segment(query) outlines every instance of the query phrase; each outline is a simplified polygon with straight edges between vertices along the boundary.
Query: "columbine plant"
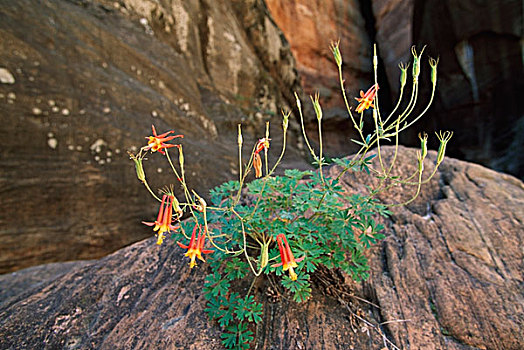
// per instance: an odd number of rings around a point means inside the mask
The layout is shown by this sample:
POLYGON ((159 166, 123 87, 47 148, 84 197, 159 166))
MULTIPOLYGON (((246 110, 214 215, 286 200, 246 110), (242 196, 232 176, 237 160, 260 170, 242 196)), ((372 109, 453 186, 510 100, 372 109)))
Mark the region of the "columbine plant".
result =
POLYGON ((331 269, 340 268, 358 282, 368 277, 368 263, 365 253, 374 243, 383 238, 383 226, 376 222, 377 215, 388 216, 388 204, 379 203, 375 196, 396 184, 415 185, 415 194, 403 204, 409 203, 418 196, 421 186, 435 174, 444 157, 446 145, 453 133, 447 132, 436 134, 440 141, 436 164, 432 173, 423 180, 423 163, 427 153, 427 134, 420 134, 421 150, 417 152, 417 169, 414 174, 404 179, 391 175, 397 158, 399 133, 411 126, 426 113, 435 93, 438 61, 430 58, 432 90, 430 99, 423 111, 416 116, 412 116, 418 96, 422 53, 412 49, 413 59, 411 97, 400 112, 409 65, 400 64, 400 95, 396 106, 388 116, 383 116, 379 110, 376 49, 374 56, 374 81, 366 93, 360 92, 354 114, 347 98, 342 77, 342 60, 338 42, 331 46, 339 73, 340 86, 350 119, 359 136, 354 142, 361 146, 360 150, 350 158, 332 160, 341 170, 335 177, 325 175, 323 168, 326 164, 323 154, 322 139, 322 112, 318 94, 311 98, 318 123, 319 142, 318 153, 311 144, 305 132, 301 101, 295 93, 304 140, 318 170, 312 171, 285 170, 284 176, 275 176, 274 172, 284 155, 290 113, 283 113, 283 141, 280 156, 273 163, 267 158, 270 145, 269 124, 267 123, 264 137, 254 143, 249 160, 245 164, 242 159, 243 141, 241 125, 238 126, 239 180, 227 182, 210 191, 211 206, 194 191, 189 189, 185 180, 183 145, 168 143, 183 136, 170 131, 158 135, 153 125, 153 135, 147 137, 148 143, 135 155, 131 154, 138 178, 161 204, 156 222, 143 222, 156 232, 158 245, 162 244, 166 233, 171 233, 181 250, 189 260, 189 268, 195 267, 198 259, 204 263, 203 254, 207 254, 211 272, 205 279, 204 293, 208 301, 206 312, 223 328, 222 340, 225 347, 247 349, 253 340, 254 323, 260 322, 263 308, 252 288, 264 278, 276 285, 275 280, 279 280, 284 292, 288 291, 296 302, 306 301, 311 295, 311 276, 321 266, 331 269), (149 187, 143 166, 144 157, 148 151, 161 153, 168 161, 180 188, 176 194, 173 185, 163 190, 161 199, 149 187), (380 179, 378 186, 366 194, 346 194, 338 182, 345 172, 364 170, 380 179), (394 138, 395 152, 389 165, 382 157, 381 144, 394 138), (364 136, 364 117, 370 111, 374 129, 373 133, 364 136), (174 163, 169 152, 170 147, 178 151, 178 164, 174 163), (235 287, 250 286, 246 294, 237 293, 235 287), (189 219, 180 221, 184 213, 189 214, 189 219), (255 180, 246 182, 253 171, 255 180), (379 160, 373 165, 372 160, 376 155, 379 160), (376 148, 376 152, 369 154, 370 148, 376 148), (206 239, 210 246, 206 248, 206 239))

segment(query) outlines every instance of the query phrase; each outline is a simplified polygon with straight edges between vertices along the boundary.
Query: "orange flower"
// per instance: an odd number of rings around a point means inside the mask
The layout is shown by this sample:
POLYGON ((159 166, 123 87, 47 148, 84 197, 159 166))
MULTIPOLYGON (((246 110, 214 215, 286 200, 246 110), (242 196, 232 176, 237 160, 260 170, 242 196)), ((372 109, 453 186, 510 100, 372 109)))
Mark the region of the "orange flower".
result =
POLYGON ((149 140, 148 145, 143 148, 146 150, 150 150, 153 152, 159 151, 161 153, 165 155, 164 149, 175 147, 179 147, 179 145, 169 144, 164 143, 175 138, 183 138, 183 135, 176 135, 166 136, 169 134, 174 132, 173 130, 166 132, 162 134, 158 135, 153 124, 152 126, 153 135, 145 138, 149 140))
POLYGON ((176 243, 183 249, 188 249, 184 256, 191 258, 189 265, 192 269, 196 264, 195 257, 204 262, 206 261, 202 258, 202 254, 208 254, 213 252, 213 250, 208 250, 204 249, 205 239, 205 234, 201 236, 201 226, 197 224, 194 227, 190 241, 188 245, 184 245, 179 242, 176 243), (198 238, 196 238, 196 233, 197 227, 199 231, 198 238))
POLYGON ((162 200, 157 219, 155 222, 141 222, 149 226, 154 226, 153 230, 158 231, 157 234, 158 237, 157 244, 161 245, 165 236, 164 237, 164 233, 169 231, 178 229, 179 227, 175 227, 171 225, 173 208, 174 196, 165 194, 162 200))
POLYGON ((259 153, 256 152, 254 155, 253 160, 253 167, 255 171, 255 177, 258 178, 262 177, 262 161, 260 156, 259 153))
POLYGON ((296 263, 302 261, 305 257, 305 256, 295 260, 287 240, 284 234, 278 234, 277 237, 277 241, 280 253, 281 263, 275 264, 271 266, 276 267, 283 266, 283 271, 289 270, 290 279, 294 281, 297 280, 297 275, 294 270, 298 265, 296 263))
POLYGON ((379 88, 378 84, 374 84, 373 86, 369 88, 367 92, 365 94, 361 89, 360 94, 361 98, 354 98, 359 102, 360 102, 356 109, 357 114, 362 112, 370 107, 375 108, 374 104, 373 106, 373 101, 376 93, 379 88))

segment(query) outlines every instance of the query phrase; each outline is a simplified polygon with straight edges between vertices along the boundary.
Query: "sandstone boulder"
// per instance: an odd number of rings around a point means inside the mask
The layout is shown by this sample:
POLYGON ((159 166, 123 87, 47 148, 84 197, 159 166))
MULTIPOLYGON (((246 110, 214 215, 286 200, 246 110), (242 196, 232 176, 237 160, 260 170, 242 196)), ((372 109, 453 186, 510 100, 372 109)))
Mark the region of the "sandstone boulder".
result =
MULTIPOLYGON (((192 187, 201 192, 236 176, 236 124, 243 122, 246 145, 264 135, 264 120, 271 120, 276 133, 272 136, 277 143, 281 121, 280 110, 288 104, 286 95, 299 88, 293 59, 277 28, 263 12, 233 2, 137 1, 56 0, 41 2, 10 0, 2 2, 0 19, 0 114, 3 121, 0 128, 2 138, 0 184, 0 273, 42 263, 100 257, 149 235, 149 228, 140 225, 140 219, 154 218, 155 204, 137 181, 127 152, 141 148, 154 123, 159 132, 173 129, 184 136, 188 179, 192 187), (253 43, 247 37, 256 31, 263 40, 253 43)), ((146 166, 153 189, 175 182, 168 170, 168 164, 157 157, 151 157, 146 166)), ((287 149, 298 154, 292 141, 287 149)))
MULTIPOLYGON (((524 345, 522 330, 524 326, 523 293, 523 255, 522 248, 524 213, 524 184, 515 178, 469 163, 448 158, 418 199, 405 207, 394 207, 392 216, 386 222, 386 239, 370 251, 371 277, 365 283, 357 284, 341 273, 324 271, 315 275, 312 299, 303 304, 295 304, 279 289, 268 295, 264 285, 256 292, 256 299, 263 303, 265 317, 256 327, 256 346, 260 349, 394 349, 392 344, 401 349, 521 349, 524 345)), ((201 291, 206 265, 190 270, 177 244, 154 245, 154 239, 147 239, 97 261, 74 263, 59 269, 55 265, 37 268, 51 273, 38 281, 34 278, 34 268, 0 277, 0 291, 25 284, 26 288, 3 299, 0 305, 0 348, 5 349, 31 348, 106 349, 158 348, 167 349, 220 349, 220 329, 204 315, 205 301, 201 291)), ((415 150, 401 148, 398 175, 410 174, 415 168, 415 150)), ((342 180, 348 192, 363 191, 363 181, 373 181, 361 174, 349 175, 342 180)), ((381 196, 388 203, 409 199, 411 189, 397 188, 381 196)), ((425 165, 430 172, 436 155, 431 151, 425 165)), ((386 150, 384 160, 391 160, 391 150, 386 150)))

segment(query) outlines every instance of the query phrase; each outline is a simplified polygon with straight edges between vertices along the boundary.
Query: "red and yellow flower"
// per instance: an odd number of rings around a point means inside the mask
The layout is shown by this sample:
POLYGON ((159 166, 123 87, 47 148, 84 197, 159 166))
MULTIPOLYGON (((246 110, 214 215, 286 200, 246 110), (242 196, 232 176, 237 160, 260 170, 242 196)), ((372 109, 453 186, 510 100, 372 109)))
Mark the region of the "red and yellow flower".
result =
POLYGON ((257 145, 256 145, 253 157, 253 167, 255 171, 255 177, 258 178, 262 177, 262 161, 261 157, 259 153, 263 150, 268 150, 269 148, 269 143, 270 139, 268 138, 261 138, 263 139, 259 139, 257 145))
POLYGON ((294 270, 298 265, 297 263, 303 260, 305 256, 295 260, 295 259, 289 245, 287 240, 284 234, 278 234, 277 237, 277 243, 280 251, 281 263, 275 264, 271 267, 277 267, 282 266, 284 271, 289 271, 289 275, 292 281, 297 280, 297 275, 294 270))
POLYGON ((258 154, 260 153, 254 153, 253 160, 253 167, 255 171, 255 177, 258 178, 262 177, 262 163, 261 156, 258 154))
POLYGON ((183 135, 176 135, 166 136, 174 132, 173 130, 166 132, 162 134, 158 135, 153 124, 152 126, 153 135, 145 138, 148 139, 148 145, 143 148, 146 150, 150 150, 153 152, 159 151, 161 153, 165 155, 164 149, 175 147, 179 147, 179 145, 164 143, 171 140, 178 138, 183 138, 183 135))
POLYGON ((157 244, 161 245, 165 237, 163 233, 180 228, 172 225, 172 216, 173 210, 174 196, 172 195, 165 194, 162 199, 162 201, 157 218, 156 222, 141 222, 149 226, 154 226, 153 230, 157 231, 157 244))
POLYGON ((208 254, 213 252, 213 250, 204 249, 205 239, 205 233, 203 236, 201 233, 201 225, 197 224, 194 227, 190 241, 188 245, 184 245, 179 242, 176 243, 182 248, 187 250, 185 256, 190 258, 190 262, 189 265, 192 269, 196 264, 195 258, 197 258, 202 261, 205 262, 201 254, 208 254), (197 239, 196 234, 197 228, 199 232, 198 237, 197 239))
POLYGON ((364 93, 361 89, 360 94, 360 98, 354 98, 359 102, 360 102, 356 109, 357 114, 362 112, 370 107, 375 108, 373 101, 375 97, 376 93, 379 88, 378 84, 374 84, 373 86, 368 89, 366 93, 364 93))

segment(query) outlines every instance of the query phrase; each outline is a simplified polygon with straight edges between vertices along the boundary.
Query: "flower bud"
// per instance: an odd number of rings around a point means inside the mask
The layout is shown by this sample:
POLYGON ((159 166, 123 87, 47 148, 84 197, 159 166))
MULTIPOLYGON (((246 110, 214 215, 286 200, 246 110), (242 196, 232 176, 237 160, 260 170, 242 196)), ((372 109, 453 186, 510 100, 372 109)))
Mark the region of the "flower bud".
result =
POLYGON ((241 147, 243 143, 243 139, 241 129, 241 124, 238 124, 238 135, 237 142, 239 147, 241 147))
POLYGON ((301 102, 296 92, 294 92, 294 93, 296 100, 297 107, 300 111, 301 107, 301 102))
POLYGON ((423 134, 419 133, 418 136, 421 141, 421 154, 423 160, 426 157, 427 153, 427 143, 428 135, 424 132, 423 134))
POLYGON ((376 44, 374 44, 374 48, 373 65, 375 70, 375 72, 378 66, 378 59, 376 51, 376 44))
POLYGON ((181 144, 178 148, 179 152, 179 163, 181 168, 185 167, 184 166, 184 157, 183 152, 181 144))
POLYGON ((291 112, 284 113, 284 111, 282 111, 283 119, 283 123, 282 123, 284 132, 285 134, 288 128, 289 122, 289 117, 291 113, 291 112))
POLYGON ((331 49, 333 53, 337 66, 340 68, 342 64, 342 59, 341 54, 339 49, 339 45, 340 41, 336 41, 338 42, 332 42, 331 45, 331 49))
POLYGON ((447 131, 443 132, 439 132, 438 134, 436 133, 437 137, 440 141, 440 145, 438 150, 437 161, 437 165, 438 165, 443 161, 445 154, 446 146, 453 134, 453 132, 447 131))

